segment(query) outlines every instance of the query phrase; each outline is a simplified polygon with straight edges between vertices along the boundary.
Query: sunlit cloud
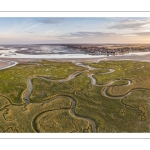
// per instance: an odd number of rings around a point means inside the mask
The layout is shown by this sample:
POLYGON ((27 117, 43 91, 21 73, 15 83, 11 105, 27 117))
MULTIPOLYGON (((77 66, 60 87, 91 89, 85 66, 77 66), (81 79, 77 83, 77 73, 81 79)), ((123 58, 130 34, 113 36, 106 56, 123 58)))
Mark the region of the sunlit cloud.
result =
POLYGON ((128 19, 121 21, 117 23, 113 23, 115 24, 109 26, 109 29, 120 29, 118 30, 127 29, 125 30, 129 29, 134 30, 146 29, 148 27, 149 29, 150 25, 149 27, 150 23, 150 19, 149 18, 147 19, 141 19, 143 20, 136 19, 138 20, 134 19, 128 19))
POLYGON ((57 24, 62 22, 65 18, 43 18, 45 19, 41 19, 37 20, 37 22, 45 24, 57 24))
POLYGON ((123 34, 122 36, 132 37, 139 36, 136 34, 131 34, 133 33, 129 34, 123 34))
POLYGON ((40 27, 38 26, 42 23, 36 23, 38 24, 34 24, 24 29, 26 30, 33 29, 31 28, 40 27))
POLYGON ((101 36, 108 36, 117 35, 115 33, 111 33, 97 32, 87 32, 89 31, 85 32, 80 31, 80 32, 69 33, 69 34, 63 36, 71 36, 69 37, 74 36, 83 37, 87 37, 96 36, 94 37, 101 36))
POLYGON ((6 43, 11 44, 11 43, 22 44, 34 44, 39 43, 37 44, 48 43, 86 43, 132 43, 145 42, 150 43, 150 18, 112 18, 114 17, 108 18, 89 18, 72 18, 63 18, 52 17, 48 18, 0 18, 0 44, 6 43))

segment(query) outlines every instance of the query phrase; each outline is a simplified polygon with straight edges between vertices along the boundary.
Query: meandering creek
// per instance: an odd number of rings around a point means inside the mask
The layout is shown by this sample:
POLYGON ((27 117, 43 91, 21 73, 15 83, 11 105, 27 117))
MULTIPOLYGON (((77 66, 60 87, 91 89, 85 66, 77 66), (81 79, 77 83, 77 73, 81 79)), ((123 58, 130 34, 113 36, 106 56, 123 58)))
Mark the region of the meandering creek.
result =
MULTIPOLYGON (((33 89, 32 80, 34 78, 39 78, 45 80, 52 82, 66 82, 73 79, 80 74, 82 74, 84 72, 88 72, 88 70, 91 70, 100 69, 98 68, 94 68, 84 64, 80 63, 75 63, 75 65, 80 66, 87 68, 89 69, 84 71, 82 71, 76 72, 70 75, 65 79, 56 80, 52 80, 42 76, 36 76, 38 77, 29 78, 27 84, 27 88, 24 93, 23 96, 23 98, 26 103, 30 103, 30 98, 29 98, 32 93, 33 89)), ((72 102, 71 108, 70 109, 70 113, 73 115, 78 117, 79 118, 89 121, 92 127, 92 131, 95 132, 96 132, 96 125, 94 121, 92 119, 85 117, 79 115, 75 113, 76 102, 75 98, 72 97, 68 95, 59 95, 57 96, 48 100, 48 101, 51 100, 50 101, 54 100, 58 97, 63 96, 70 98, 70 99, 72 102)), ((92 85, 97 86, 108 86, 112 84, 117 81, 119 80, 115 80, 109 83, 102 85, 97 84, 97 82, 95 78, 94 79, 93 74, 91 74, 87 76, 91 79, 91 81, 92 85)), ((119 99, 124 97, 130 94, 129 92, 127 95, 120 97, 115 97, 107 95, 106 90, 108 89, 106 88, 108 87, 104 88, 102 92, 103 96, 110 98, 117 99, 119 99)), ((114 72, 115 70, 113 69, 109 69, 109 72, 101 73, 102 74, 109 74, 114 72)), ((127 85, 123 85, 123 86, 127 86, 131 84, 131 82, 132 81, 128 80, 128 84, 127 85)))
MULTIPOLYGON (((23 100, 27 103, 30 103, 30 95, 31 95, 33 90, 32 79, 37 78, 39 78, 47 81, 54 82, 66 82, 71 80, 75 78, 79 75, 83 73, 83 72, 87 72, 87 73, 91 70, 95 70, 100 68, 94 68, 82 63, 77 62, 79 63, 74 62, 75 64, 75 65, 87 68, 88 70, 83 71, 79 71, 74 73, 70 75, 65 79, 55 80, 48 79, 47 77, 41 76, 34 76, 28 79, 27 83, 27 87, 22 96, 23 96, 23 100)), ((90 123, 92 127, 92 132, 96 133, 96 126, 95 122, 91 119, 80 115, 75 112, 76 105, 76 101, 74 97, 67 95, 58 95, 54 97, 49 99, 50 100, 44 101, 46 102, 54 100, 59 97, 68 97, 72 102, 70 109, 70 113, 74 116, 79 117, 77 118, 83 119, 89 122, 91 122, 90 123)), ((111 85, 118 80, 115 80, 106 84, 100 85, 98 84, 96 79, 92 76, 95 74, 88 74, 88 76, 91 80, 91 84, 94 86, 100 86, 104 87, 102 92, 103 96, 107 97, 108 98, 118 99, 123 98, 129 95, 132 91, 123 96, 118 97, 116 96, 111 96, 107 95, 107 86, 111 85)), ((6 66, 8 67, 2 68, 0 70, 8 68, 16 65, 17 63, 18 62, 10 61, 3 61, 6 62, 10 65, 6 66)), ((108 72, 100 73, 103 74, 109 74, 114 72, 115 70, 111 68, 108 72)), ((128 80, 128 84, 122 86, 127 86, 131 84, 131 82, 132 81, 128 80)), ((33 119, 33 125, 35 122, 36 118, 38 115, 33 119)), ((34 125, 34 129, 37 133, 38 131, 34 125)), ((50 109, 49 111, 51 111, 50 109)))

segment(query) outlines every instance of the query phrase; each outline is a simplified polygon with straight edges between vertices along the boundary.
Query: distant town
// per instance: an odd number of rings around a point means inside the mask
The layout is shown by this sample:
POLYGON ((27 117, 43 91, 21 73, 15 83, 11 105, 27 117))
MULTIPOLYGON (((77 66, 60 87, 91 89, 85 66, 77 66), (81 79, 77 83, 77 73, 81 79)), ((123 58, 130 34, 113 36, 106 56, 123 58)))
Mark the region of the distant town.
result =
POLYGON ((84 44, 86 45, 67 45, 67 48, 70 49, 84 51, 86 53, 93 55, 108 55, 106 56, 113 55, 123 55, 135 52, 149 52, 150 50, 150 45, 144 44, 136 45, 138 44, 134 45, 133 44, 131 45, 123 45, 125 44, 119 45, 88 45, 84 44))
POLYGON ((77 54, 94 56, 95 55, 112 56, 125 55, 130 53, 141 52, 150 52, 150 45, 148 44, 31 44, 27 45, 0 45, 0 56, 3 57, 12 57, 18 57, 22 56, 19 54, 32 55, 42 55, 42 57, 45 53, 48 58, 48 55, 51 56, 54 54, 62 55, 69 54, 77 54))

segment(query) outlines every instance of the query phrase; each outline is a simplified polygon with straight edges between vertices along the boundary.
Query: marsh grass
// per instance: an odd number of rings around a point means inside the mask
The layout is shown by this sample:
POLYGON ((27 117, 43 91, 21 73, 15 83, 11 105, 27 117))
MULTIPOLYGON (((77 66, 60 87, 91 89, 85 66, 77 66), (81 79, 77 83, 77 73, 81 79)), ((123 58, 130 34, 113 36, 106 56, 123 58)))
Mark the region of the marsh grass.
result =
POLYGON ((62 63, 47 61, 44 60, 44 61, 36 63, 30 64, 31 63, 24 65, 26 64, 19 64, 11 68, 3 70, 0 71, 0 94, 2 94, 6 95, 10 99, 13 104, 22 104, 24 103, 21 98, 21 95, 24 90, 25 90, 27 82, 27 80, 29 77, 38 76, 47 76, 52 79, 54 80, 67 78, 68 76, 76 71, 86 70, 85 69, 85 68, 77 66, 71 63, 62 63))
POLYGON ((64 62, 53 62, 44 60, 40 62, 35 63, 21 64, 5 70, 0 71, 0 115, 0 132, 92 132, 91 124, 86 120, 73 115, 69 112, 73 101, 68 97, 73 97, 76 102, 75 112, 77 115, 92 119, 96 125, 97 132, 149 132, 150 117, 149 111, 150 67, 150 63, 144 62, 122 61, 102 61, 98 63, 88 63, 89 66, 99 68, 96 70, 88 70, 82 67, 76 66, 72 63, 64 62), (113 84, 107 87, 107 95, 113 96, 124 95, 133 90, 133 92, 128 96, 122 99, 113 99, 102 96, 102 93, 104 86, 95 86, 91 85, 91 80, 87 75, 93 73, 96 79, 98 84, 104 84, 116 80, 113 84), (32 77, 33 91, 29 98, 31 103, 27 104, 22 100, 22 93, 27 87, 27 80, 32 77), (41 76, 47 77, 49 79, 53 80, 66 79, 69 75, 79 71, 83 71, 87 71, 80 74, 70 81, 62 82, 49 81, 41 78, 35 78, 41 76), (115 69, 115 72, 108 74, 101 74, 109 71, 109 69, 115 69), (131 85, 123 86, 128 84, 127 78, 132 81, 131 85))

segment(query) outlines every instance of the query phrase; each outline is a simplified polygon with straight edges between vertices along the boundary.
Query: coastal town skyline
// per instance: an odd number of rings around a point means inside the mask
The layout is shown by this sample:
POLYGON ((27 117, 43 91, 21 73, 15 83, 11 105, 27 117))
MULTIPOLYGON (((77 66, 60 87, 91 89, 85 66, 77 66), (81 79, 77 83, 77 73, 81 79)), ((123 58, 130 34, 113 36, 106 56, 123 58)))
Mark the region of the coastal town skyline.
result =
POLYGON ((28 18, 20 17, 22 18, 14 17, 9 18, 5 17, 6 18, 0 18, 0 44, 62 44, 77 43, 81 44, 86 43, 100 44, 105 43, 118 43, 122 44, 131 43, 131 44, 138 43, 143 43, 147 44, 150 43, 150 18, 142 17, 107 17, 109 18, 103 17, 63 17, 59 18, 53 17, 46 18, 44 17, 40 18, 36 17, 32 18, 28 18))

